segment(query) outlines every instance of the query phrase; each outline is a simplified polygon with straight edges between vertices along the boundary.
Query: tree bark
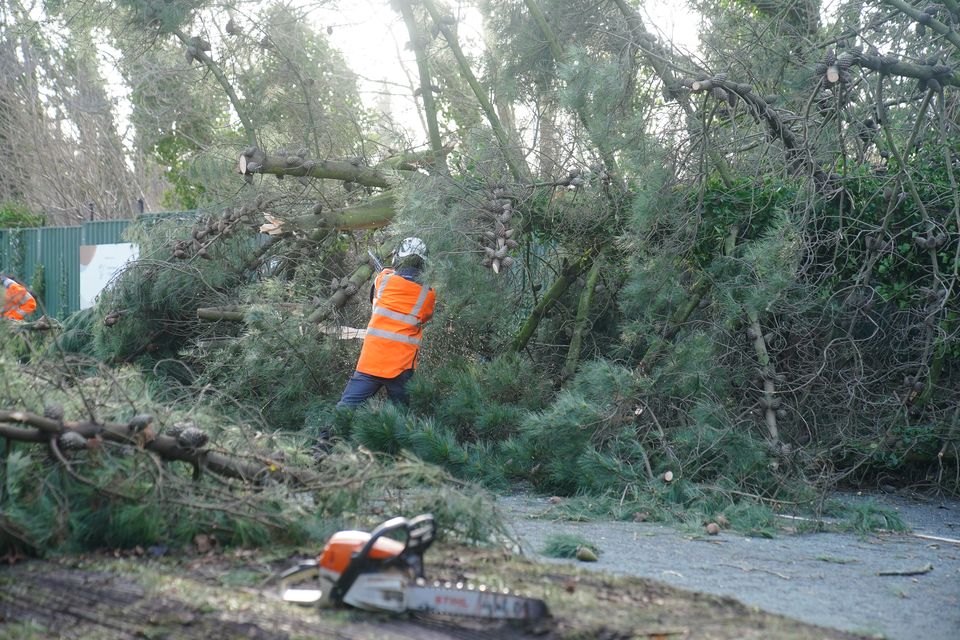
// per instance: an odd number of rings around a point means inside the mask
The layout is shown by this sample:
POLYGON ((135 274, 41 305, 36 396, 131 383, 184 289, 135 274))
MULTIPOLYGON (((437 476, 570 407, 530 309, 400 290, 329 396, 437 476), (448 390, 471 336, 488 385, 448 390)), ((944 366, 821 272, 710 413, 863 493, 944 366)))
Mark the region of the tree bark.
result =
POLYGON ((198 308, 197 311, 197 316, 199 320, 216 321, 242 322, 246 316, 246 309, 237 305, 229 305, 231 306, 198 308))
POLYGON ((393 193, 387 192, 360 204, 327 214, 313 214, 296 218, 289 222, 290 228, 305 231, 320 229, 334 229, 340 231, 381 228, 389 224, 395 215, 396 197, 393 193))

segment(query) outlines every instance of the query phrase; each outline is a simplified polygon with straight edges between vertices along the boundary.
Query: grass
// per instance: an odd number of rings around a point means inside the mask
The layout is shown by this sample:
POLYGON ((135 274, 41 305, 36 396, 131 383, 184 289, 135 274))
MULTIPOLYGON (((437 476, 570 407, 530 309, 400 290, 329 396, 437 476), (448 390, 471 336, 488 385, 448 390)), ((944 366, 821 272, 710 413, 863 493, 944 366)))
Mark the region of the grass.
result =
POLYGON ((590 549, 595 555, 600 556, 600 550, 596 545, 585 539, 575 534, 560 533, 549 536, 546 541, 545 545, 541 552, 545 557, 555 558, 572 559, 576 558, 578 549, 582 547, 590 549))
POLYGON ((875 531, 886 531, 903 532, 909 530, 908 526, 897 511, 892 508, 881 505, 872 500, 861 503, 848 505, 842 518, 837 525, 839 530, 860 533, 867 533, 875 531))
POLYGON ((873 500, 854 503, 831 500, 825 506, 821 514, 831 516, 830 519, 811 518, 807 520, 797 521, 797 531, 803 533, 826 532, 824 531, 864 534, 876 532, 906 532, 911 529, 895 509, 880 504, 873 500))

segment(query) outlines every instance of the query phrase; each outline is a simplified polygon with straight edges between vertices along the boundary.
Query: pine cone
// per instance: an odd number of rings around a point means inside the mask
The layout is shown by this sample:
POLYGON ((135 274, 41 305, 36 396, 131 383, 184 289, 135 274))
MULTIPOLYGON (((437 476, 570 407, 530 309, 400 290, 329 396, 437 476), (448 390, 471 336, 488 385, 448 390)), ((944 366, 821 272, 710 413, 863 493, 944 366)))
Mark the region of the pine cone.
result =
POLYGON ((72 450, 73 451, 83 450, 87 448, 87 441, 85 437, 75 431, 66 431, 57 437, 57 444, 60 449, 66 451, 72 450))
POLYGON ((191 449, 196 449, 201 448, 208 443, 209 437, 206 433, 195 427, 190 426, 184 429, 177 437, 178 445, 184 448, 191 449))
POLYGON ((167 435, 174 438, 178 438, 186 429, 191 428, 196 428, 193 422, 188 421, 175 424, 165 431, 165 435, 167 435))
POLYGON ((128 428, 131 433, 138 433, 144 431, 153 421, 153 416, 148 414, 140 414, 133 417, 128 424, 128 428))
POLYGON ((44 407, 43 414, 46 418, 62 422, 64 415, 64 409, 62 405, 58 403, 52 403, 44 407))

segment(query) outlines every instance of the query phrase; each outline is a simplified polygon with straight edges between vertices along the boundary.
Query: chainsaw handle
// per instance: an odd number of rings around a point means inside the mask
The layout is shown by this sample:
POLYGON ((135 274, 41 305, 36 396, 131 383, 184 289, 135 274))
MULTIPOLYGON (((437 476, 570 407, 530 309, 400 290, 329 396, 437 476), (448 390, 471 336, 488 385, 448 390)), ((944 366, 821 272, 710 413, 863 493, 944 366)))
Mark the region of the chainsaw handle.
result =
MULTIPOLYGON (((365 560, 369 555, 375 544, 378 539, 387 534, 401 529, 408 530, 409 522, 405 517, 395 517, 377 526, 371 534, 370 538, 361 549, 354 557, 354 561, 359 560, 365 560)), ((406 546, 409 542, 409 534, 405 543, 405 551, 406 546)))
POLYGON ((334 602, 341 602, 358 576, 373 566, 382 566, 386 563, 403 563, 419 578, 423 578, 423 554, 433 541, 436 533, 436 524, 432 514, 424 514, 409 520, 403 517, 395 517, 377 526, 371 534, 369 539, 360 550, 353 555, 349 564, 335 583, 331 594, 334 602), (377 540, 387 534, 403 529, 405 533, 404 548, 396 557, 386 561, 370 561, 370 554, 377 540))
POLYGON ((316 578, 319 574, 319 563, 315 560, 305 560, 292 567, 285 570, 279 577, 279 583, 281 592, 286 589, 291 585, 308 578, 316 578))
POLYGON ((378 539, 387 534, 401 529, 405 531, 404 550, 399 554, 399 558, 411 554, 421 555, 433 542, 436 532, 436 523, 432 514, 423 514, 409 520, 403 517, 395 517, 379 525, 371 534, 370 538, 356 555, 355 560, 363 561, 368 557, 378 539))

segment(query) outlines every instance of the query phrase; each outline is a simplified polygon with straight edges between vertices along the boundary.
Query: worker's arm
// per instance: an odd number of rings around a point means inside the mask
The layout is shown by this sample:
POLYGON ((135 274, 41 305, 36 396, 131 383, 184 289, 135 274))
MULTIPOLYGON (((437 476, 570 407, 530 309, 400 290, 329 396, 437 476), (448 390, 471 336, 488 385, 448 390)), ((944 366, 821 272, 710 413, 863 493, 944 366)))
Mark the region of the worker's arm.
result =
POLYGON ((37 308, 37 304, 35 299, 32 295, 25 291, 24 291, 22 300, 20 306, 20 311, 25 315, 33 313, 37 308))
POLYGON ((421 325, 429 321, 432 317, 434 312, 436 296, 434 291, 430 289, 426 298, 422 312, 422 318, 420 322, 421 325))

